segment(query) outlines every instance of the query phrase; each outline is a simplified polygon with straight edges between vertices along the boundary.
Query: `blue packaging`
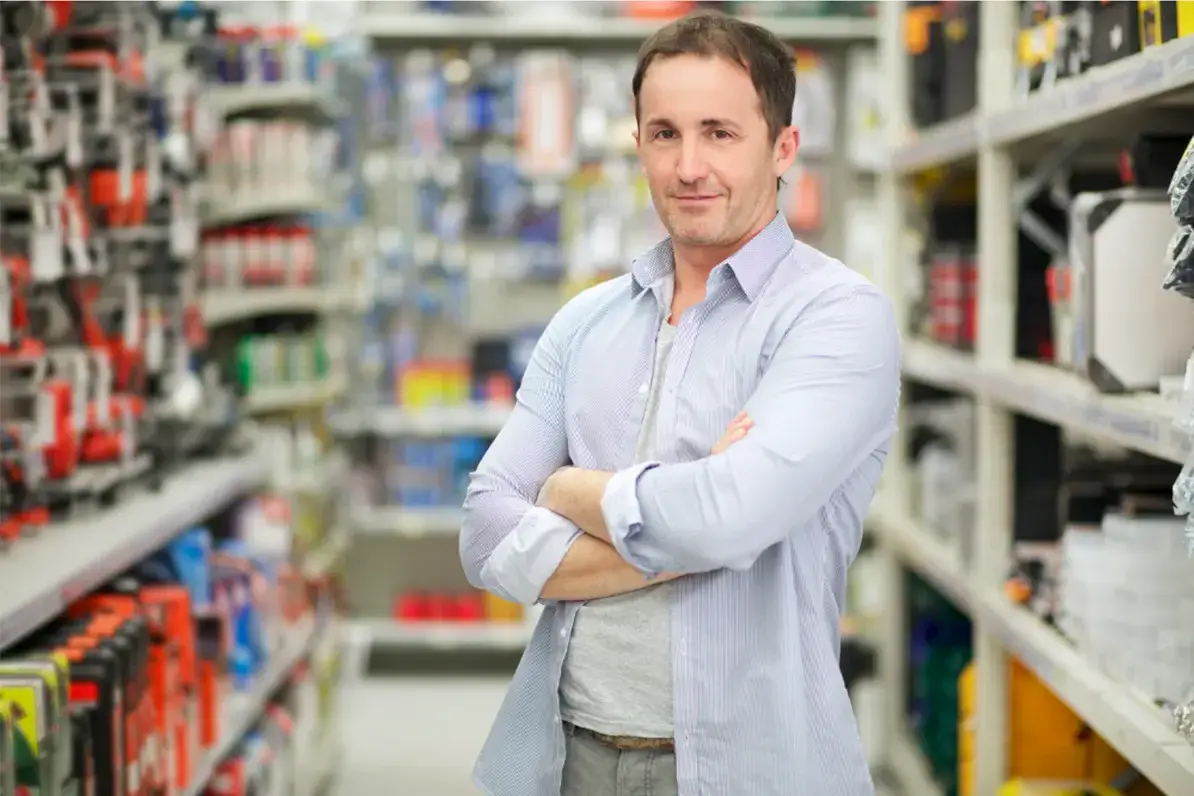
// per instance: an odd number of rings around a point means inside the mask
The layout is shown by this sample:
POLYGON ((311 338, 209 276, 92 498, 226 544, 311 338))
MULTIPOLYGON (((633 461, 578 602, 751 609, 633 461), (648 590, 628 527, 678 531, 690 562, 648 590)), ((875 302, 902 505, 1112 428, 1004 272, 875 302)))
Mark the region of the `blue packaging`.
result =
POLYGON ((213 601, 213 587, 211 563, 212 539, 209 529, 202 527, 197 527, 179 536, 167 546, 166 553, 181 585, 185 587, 195 610, 205 610, 211 608, 213 601))

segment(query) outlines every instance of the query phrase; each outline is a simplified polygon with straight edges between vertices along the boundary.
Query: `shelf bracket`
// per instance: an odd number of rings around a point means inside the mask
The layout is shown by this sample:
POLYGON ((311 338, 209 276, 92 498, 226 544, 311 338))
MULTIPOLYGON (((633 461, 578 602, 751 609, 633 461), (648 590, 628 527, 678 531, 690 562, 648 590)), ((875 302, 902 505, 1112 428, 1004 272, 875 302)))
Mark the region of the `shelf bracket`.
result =
POLYGON ((1055 258, 1066 257, 1068 245, 1065 239, 1028 208, 1032 200, 1048 189, 1052 201, 1056 204, 1065 197, 1065 191, 1060 189, 1069 163, 1083 143, 1081 139, 1070 139, 1058 146, 1038 165, 1030 175, 1020 180, 1014 188, 1012 200, 1020 230, 1035 243, 1055 258))

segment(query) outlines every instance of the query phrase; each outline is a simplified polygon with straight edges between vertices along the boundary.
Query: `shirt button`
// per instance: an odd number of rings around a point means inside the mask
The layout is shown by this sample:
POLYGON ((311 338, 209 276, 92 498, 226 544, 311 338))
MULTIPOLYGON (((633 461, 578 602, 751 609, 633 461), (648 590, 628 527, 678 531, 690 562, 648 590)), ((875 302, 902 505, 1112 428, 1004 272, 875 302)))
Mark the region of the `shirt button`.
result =
POLYGON ((561 638, 565 638, 567 637, 567 633, 566 629, 562 629, 560 632, 560 636, 561 638))
POLYGON ((645 383, 640 386, 638 390, 639 394, 646 394, 649 389, 649 385, 645 383))

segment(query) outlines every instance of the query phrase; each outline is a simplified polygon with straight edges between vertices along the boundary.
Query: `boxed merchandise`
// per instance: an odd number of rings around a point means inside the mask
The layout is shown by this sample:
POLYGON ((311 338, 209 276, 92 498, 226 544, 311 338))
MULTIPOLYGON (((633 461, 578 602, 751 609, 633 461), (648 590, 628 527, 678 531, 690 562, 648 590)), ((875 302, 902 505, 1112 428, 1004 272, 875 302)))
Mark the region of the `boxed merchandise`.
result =
POLYGON ((1074 360, 1080 370, 1103 392, 1119 392, 1155 389, 1162 377, 1181 374, 1194 344, 1194 320, 1181 297, 1156 289, 1165 272, 1166 248, 1176 229, 1167 194, 1162 190, 1128 188, 1110 192, 1078 194, 1070 207, 1070 264, 1075 316, 1074 360), (1144 270, 1139 273, 1119 266, 1124 262, 1138 262, 1144 270))

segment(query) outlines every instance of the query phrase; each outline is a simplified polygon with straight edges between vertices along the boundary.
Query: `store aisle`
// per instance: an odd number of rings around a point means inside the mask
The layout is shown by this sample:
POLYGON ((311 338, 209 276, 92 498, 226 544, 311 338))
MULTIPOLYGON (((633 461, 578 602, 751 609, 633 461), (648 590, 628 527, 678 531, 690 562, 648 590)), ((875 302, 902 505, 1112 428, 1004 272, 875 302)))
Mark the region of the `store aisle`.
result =
MULTIPOLYGON (((415 796, 478 796, 470 781, 471 768, 508 686, 508 678, 406 677, 367 680, 345 686, 341 699, 341 725, 342 761, 337 786, 331 796, 392 796, 397 793, 415 796)), ((893 796, 887 789, 880 787, 876 796, 893 796)))
POLYGON ((342 763, 335 796, 392 796, 397 793, 415 796, 477 796, 470 780, 471 768, 495 716, 509 682, 507 678, 403 677, 366 680, 345 686, 342 696, 342 763))

